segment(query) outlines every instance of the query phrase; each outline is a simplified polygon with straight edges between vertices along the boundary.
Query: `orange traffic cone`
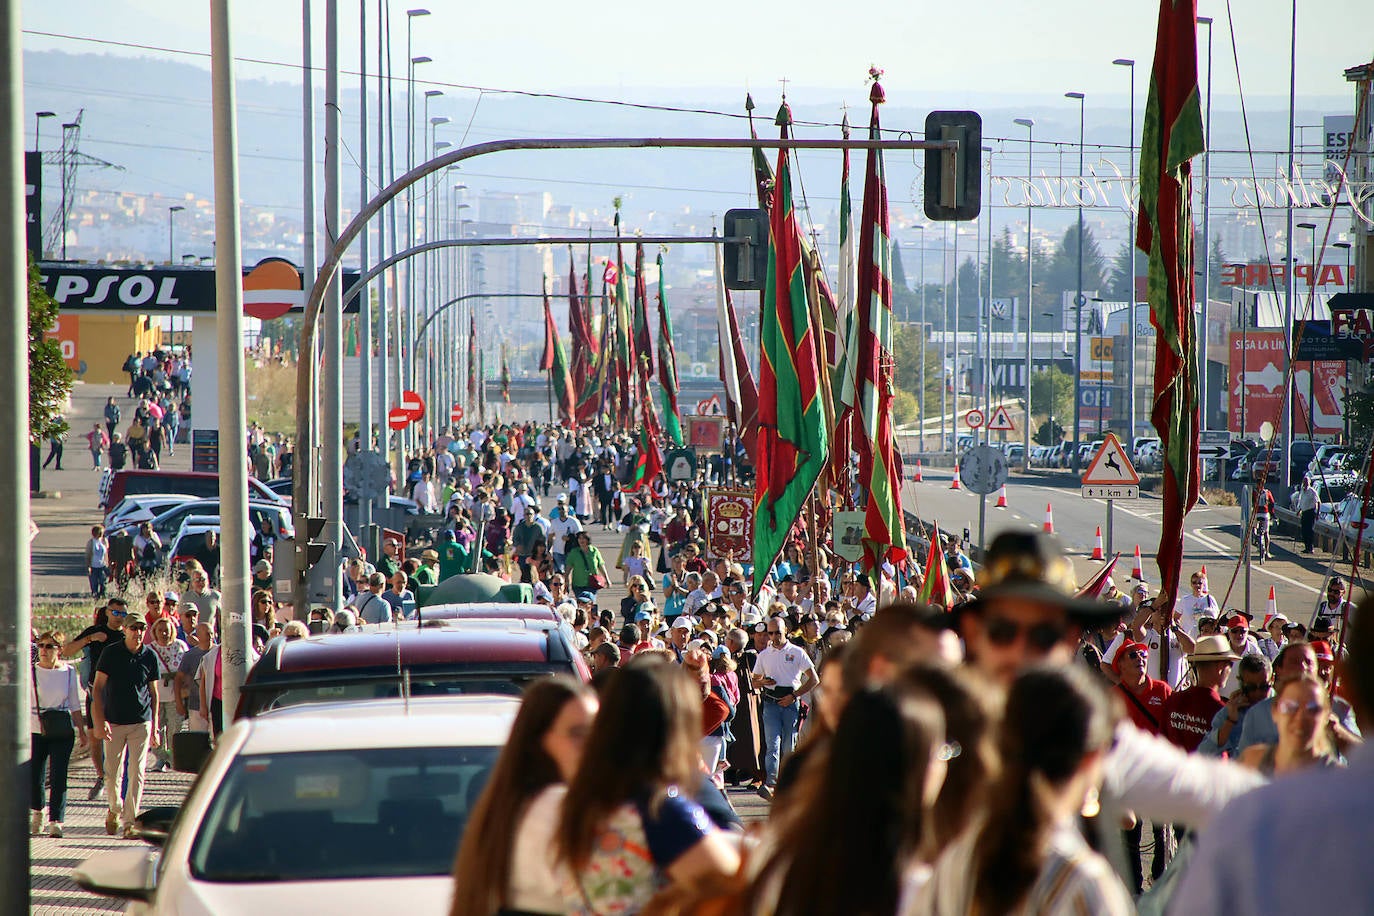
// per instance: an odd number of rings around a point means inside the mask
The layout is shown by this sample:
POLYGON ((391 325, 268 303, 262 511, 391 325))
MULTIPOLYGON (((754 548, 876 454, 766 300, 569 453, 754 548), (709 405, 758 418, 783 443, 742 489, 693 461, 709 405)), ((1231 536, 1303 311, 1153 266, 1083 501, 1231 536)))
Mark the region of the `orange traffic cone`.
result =
POLYGON ((1008 508, 1008 505, 1005 484, 999 490, 995 508, 1008 508))
POLYGON ((1053 534, 1054 530, 1052 510, 1051 504, 1047 502, 1047 504, 1043 526, 1043 531, 1046 533, 1053 534))
POLYGON ((1091 557, 1092 560, 1105 560, 1105 557, 1101 527, 1097 525, 1095 533, 1095 543, 1091 557))
POLYGON ((916 463, 915 472, 913 478, 913 482, 923 482, 922 469, 922 465, 919 458, 916 463))
POLYGON ((1264 624, 1264 628, 1267 629, 1271 620, 1278 612, 1276 601, 1275 588, 1271 584, 1266 602, 1264 624))
POLYGON ((1133 566, 1131 574, 1131 578, 1140 581, 1144 581, 1141 551, 1139 545, 1135 545, 1133 566))
POLYGON ((952 481, 950 489, 955 490, 961 490, 962 488, 960 482, 958 468, 957 466, 954 467, 952 481))

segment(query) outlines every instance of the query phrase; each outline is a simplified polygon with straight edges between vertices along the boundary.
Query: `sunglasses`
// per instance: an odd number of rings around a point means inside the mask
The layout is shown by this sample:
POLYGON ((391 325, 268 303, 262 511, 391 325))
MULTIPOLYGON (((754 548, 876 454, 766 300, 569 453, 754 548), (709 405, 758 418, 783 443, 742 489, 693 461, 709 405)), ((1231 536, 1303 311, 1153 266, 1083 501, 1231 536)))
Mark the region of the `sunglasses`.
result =
POLYGON ((1267 692, 1271 686, 1269 682, 1268 681, 1258 684, 1242 684, 1241 688, 1244 693, 1267 692))
POLYGON ((1318 715, 1324 711, 1324 705, 1319 700, 1311 700, 1305 703, 1290 699, 1279 700, 1275 705, 1278 711, 1286 715, 1292 715, 1301 710, 1313 715, 1318 715))
POLYGON ((60 647, 58 644, 49 642, 47 643, 39 643, 38 647, 43 650, 52 649, 59 649, 60 647))
POLYGON ((125 629, 131 631, 145 630, 146 626, 140 622, 136 624, 132 622, 126 625, 125 629))
POLYGON ((114 617, 123 617, 127 616, 127 610, 122 610, 108 609, 108 615, 114 617))
POLYGON ((1014 644, 1023 634, 1031 646, 1041 652, 1047 652, 1062 640, 1066 632, 1064 627, 1055 623, 1042 623, 1024 627, 1012 621, 997 617, 992 617, 985 622, 985 630, 989 641, 996 646, 1005 647, 1014 644))
POLYGON ((1144 660, 1148 658, 1148 653, 1143 650, 1132 650, 1125 655, 1124 658, 1129 659, 1135 659, 1144 660))

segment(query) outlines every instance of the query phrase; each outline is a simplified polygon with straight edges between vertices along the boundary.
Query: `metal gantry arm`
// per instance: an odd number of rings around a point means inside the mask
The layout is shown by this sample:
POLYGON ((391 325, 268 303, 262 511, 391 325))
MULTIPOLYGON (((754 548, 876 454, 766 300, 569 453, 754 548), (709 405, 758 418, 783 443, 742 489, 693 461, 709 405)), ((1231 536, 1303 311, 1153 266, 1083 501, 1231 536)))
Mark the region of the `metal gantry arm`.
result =
MULTIPOLYGON (((344 254, 381 209, 418 181, 449 166, 492 153, 537 150, 682 149, 726 150, 730 149, 889 150, 938 150, 948 159, 958 158, 959 141, 909 140, 822 140, 715 138, 638 138, 535 138, 488 141, 447 152, 413 168, 390 183, 365 204, 337 237, 322 261, 304 308, 299 352, 305 357, 298 360, 297 395, 296 465, 293 471, 293 513, 298 531, 306 530, 305 514, 309 505, 309 450, 312 446, 308 418, 310 394, 314 387, 315 363, 307 356, 313 352, 318 321, 326 293, 334 281, 344 254)), ((306 559, 304 544, 296 545, 294 596, 296 606, 304 606, 306 559)), ((326 396, 338 397, 337 391, 326 396)))

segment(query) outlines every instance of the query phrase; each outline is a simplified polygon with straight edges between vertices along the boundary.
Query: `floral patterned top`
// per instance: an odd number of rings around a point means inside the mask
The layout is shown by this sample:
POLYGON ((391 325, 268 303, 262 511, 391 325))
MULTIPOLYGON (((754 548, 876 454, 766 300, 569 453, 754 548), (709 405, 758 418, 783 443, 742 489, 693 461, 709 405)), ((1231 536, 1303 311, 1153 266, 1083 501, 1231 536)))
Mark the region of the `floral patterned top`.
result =
POLYGON ((570 876, 570 884, 564 890, 566 912, 579 916, 625 916, 638 913, 668 881, 665 870, 715 828, 704 809, 674 786, 668 788, 655 807, 648 798, 619 806, 604 824, 588 863, 570 876))

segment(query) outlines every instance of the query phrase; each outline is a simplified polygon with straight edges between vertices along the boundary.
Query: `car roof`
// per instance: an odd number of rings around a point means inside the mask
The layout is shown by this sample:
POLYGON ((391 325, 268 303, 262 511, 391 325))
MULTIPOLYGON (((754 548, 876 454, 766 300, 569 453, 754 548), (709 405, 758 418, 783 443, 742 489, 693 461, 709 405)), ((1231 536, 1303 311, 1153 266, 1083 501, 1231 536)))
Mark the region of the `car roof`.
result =
POLYGON ((290 675, 307 672, 326 672, 400 665, 404 667, 424 666, 502 664, 521 663, 539 665, 549 665, 549 631, 542 629, 510 628, 492 629, 487 627, 467 628, 444 627, 419 629, 393 628, 371 632, 331 633, 289 640, 273 640, 250 675, 250 683, 263 683, 273 680, 274 674, 290 675))
POLYGON ((521 702, 518 697, 459 695, 455 696, 373 700, 363 703, 330 703, 285 707, 237 722, 234 727, 249 730, 238 755, 303 751, 450 746, 502 746, 521 702))
POLYGON ((497 619, 510 620, 561 620, 560 616, 552 607, 536 604, 489 602, 478 603, 455 603, 427 605, 419 611, 424 621, 441 620, 497 619))

